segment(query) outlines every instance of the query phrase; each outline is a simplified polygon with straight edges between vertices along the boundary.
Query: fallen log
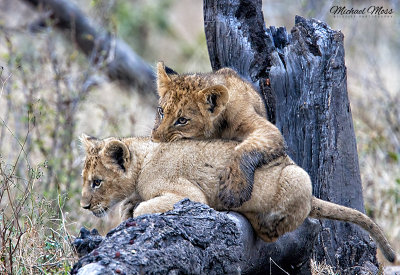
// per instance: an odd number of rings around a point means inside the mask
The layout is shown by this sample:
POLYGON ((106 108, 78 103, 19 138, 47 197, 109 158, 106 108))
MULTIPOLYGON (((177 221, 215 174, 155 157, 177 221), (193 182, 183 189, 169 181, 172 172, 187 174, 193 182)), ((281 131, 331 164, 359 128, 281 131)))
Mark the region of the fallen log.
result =
POLYGON ((100 237, 96 231, 81 230, 81 236, 75 240, 74 244, 81 257, 72 270, 72 274, 108 274, 112 273, 125 274, 270 274, 284 274, 299 270, 307 263, 311 254, 313 241, 317 234, 311 235, 303 233, 313 227, 318 233, 319 223, 309 219, 295 231, 284 235, 280 238, 280 242, 266 243, 256 237, 250 224, 243 216, 235 212, 218 212, 203 204, 192 202, 186 198, 175 205, 173 210, 162 214, 144 215, 134 219, 127 220, 111 231, 104 238, 100 237), (280 263, 289 262, 295 266, 276 264, 280 263), (296 252, 291 255, 283 252, 288 250, 296 252), (307 236, 305 239, 299 236, 307 236))

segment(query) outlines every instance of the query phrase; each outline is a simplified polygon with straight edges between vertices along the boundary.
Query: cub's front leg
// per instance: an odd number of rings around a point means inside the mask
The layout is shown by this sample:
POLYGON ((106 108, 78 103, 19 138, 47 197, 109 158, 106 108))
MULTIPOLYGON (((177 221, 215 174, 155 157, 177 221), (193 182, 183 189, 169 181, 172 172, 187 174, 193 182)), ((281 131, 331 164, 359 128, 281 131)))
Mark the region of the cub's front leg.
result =
POLYGON ((146 201, 141 202, 136 208, 133 213, 133 217, 137 217, 146 214, 163 213, 173 209, 173 205, 181 200, 185 198, 185 196, 175 194, 171 193, 166 193, 162 195, 146 201))
POLYGON ((135 208, 143 201, 141 197, 140 197, 138 193, 134 192, 133 194, 123 201, 120 207, 120 215, 122 220, 126 220, 133 217, 133 213, 135 208))
POLYGON ((234 208, 239 207, 245 202, 250 200, 254 181, 254 175, 255 169, 281 156, 285 155, 285 143, 283 137, 278 129, 274 125, 264 118, 256 114, 242 119, 248 123, 242 123, 238 131, 243 133, 243 141, 235 149, 235 155, 231 163, 221 175, 220 185, 219 198, 223 205, 228 208, 234 208))
MULTIPOLYGON (((163 186, 165 191, 159 190, 161 195, 153 198, 149 200, 141 202, 134 211, 133 216, 137 217, 144 214, 163 213, 173 209, 173 205, 183 199, 188 198, 193 201, 202 203, 207 204, 206 196, 201 189, 191 183, 191 182, 184 178, 180 178, 172 182, 162 182, 162 180, 158 181, 159 186, 163 186)), ((155 188, 148 182, 144 189, 149 188, 155 188)))

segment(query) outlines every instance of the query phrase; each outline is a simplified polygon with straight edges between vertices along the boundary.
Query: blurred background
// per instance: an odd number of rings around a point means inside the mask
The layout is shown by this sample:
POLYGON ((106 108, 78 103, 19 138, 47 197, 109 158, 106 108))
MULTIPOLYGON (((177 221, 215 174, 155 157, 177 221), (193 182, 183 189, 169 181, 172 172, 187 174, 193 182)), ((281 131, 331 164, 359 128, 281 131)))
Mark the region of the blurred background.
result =
MULTIPOLYGON (((79 206, 83 152, 78 139, 82 132, 96 137, 149 135, 155 115, 153 106, 133 89, 122 86, 110 80, 100 66, 93 66, 70 39, 49 24, 38 30, 34 23, 41 15, 36 9, 18 0, 0 0, 0 260, 0 274, 12 266, 15 273, 66 273, 75 259, 69 241, 79 233, 79 227, 98 228, 103 234, 120 222, 114 214, 101 220, 79 206)), ((322 20, 335 30, 341 30, 345 37, 345 44, 348 88, 357 140, 360 166, 367 214, 381 226, 393 244, 396 251, 400 251, 400 56, 400 7, 398 1, 319 1, 315 0, 281 1, 263 0, 263 9, 266 26, 284 26, 289 30, 293 27, 295 15, 322 20), (334 5, 358 8, 373 5, 394 9, 392 16, 335 16, 328 11, 334 5)), ((201 0, 79 0, 74 1, 96 25, 124 40, 137 54, 154 67, 160 59, 178 72, 203 72, 211 70, 203 26, 203 9, 201 0)))

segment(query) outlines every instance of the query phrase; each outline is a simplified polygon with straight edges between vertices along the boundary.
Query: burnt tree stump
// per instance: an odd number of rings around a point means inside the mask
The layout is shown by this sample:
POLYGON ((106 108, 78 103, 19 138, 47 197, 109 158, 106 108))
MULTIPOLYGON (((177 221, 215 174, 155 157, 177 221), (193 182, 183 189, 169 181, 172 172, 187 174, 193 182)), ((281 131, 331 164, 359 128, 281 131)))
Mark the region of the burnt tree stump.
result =
MULTIPOLYGON (((288 153, 293 160, 310 174, 313 184, 313 193, 316 197, 353 208, 365 212, 363 201, 356 143, 347 91, 346 72, 344 58, 343 33, 330 29, 325 23, 312 19, 310 21, 296 15, 294 28, 288 34, 285 28, 265 27, 261 6, 261 0, 204 0, 204 23, 211 64, 214 71, 224 67, 231 67, 254 84, 265 101, 269 120, 276 124, 283 134, 288 146, 288 153)), ((376 246, 367 233, 358 227, 347 223, 321 220, 322 227, 313 251, 314 260, 325 261, 344 273, 359 274, 365 271, 377 272, 376 246)))

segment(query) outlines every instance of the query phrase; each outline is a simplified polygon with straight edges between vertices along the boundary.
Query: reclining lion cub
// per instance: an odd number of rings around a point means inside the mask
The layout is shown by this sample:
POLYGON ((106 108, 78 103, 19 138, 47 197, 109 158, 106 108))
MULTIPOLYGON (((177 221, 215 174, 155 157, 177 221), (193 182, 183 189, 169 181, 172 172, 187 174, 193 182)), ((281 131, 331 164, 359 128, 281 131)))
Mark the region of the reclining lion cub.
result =
MULTIPOLYGON (((171 143, 152 143, 149 138, 109 138, 101 140, 83 135, 82 141, 86 149, 86 157, 82 174, 83 184, 81 206, 97 216, 102 216, 115 204, 125 199, 123 218, 145 214, 165 212, 172 209, 174 204, 184 198, 188 198, 194 201, 204 203, 217 210, 227 210, 218 199, 218 195, 221 171, 229 164, 237 142, 217 140, 209 141, 179 141, 171 143)), ((267 242, 274 241, 286 232, 292 231, 302 224, 306 217, 335 219, 355 223, 368 231, 377 242, 388 260, 393 262, 397 258, 380 228, 367 216, 356 210, 318 199, 312 196, 312 186, 308 174, 287 156, 282 156, 256 170, 253 191, 250 199, 234 210, 246 216, 260 238, 267 242)))

